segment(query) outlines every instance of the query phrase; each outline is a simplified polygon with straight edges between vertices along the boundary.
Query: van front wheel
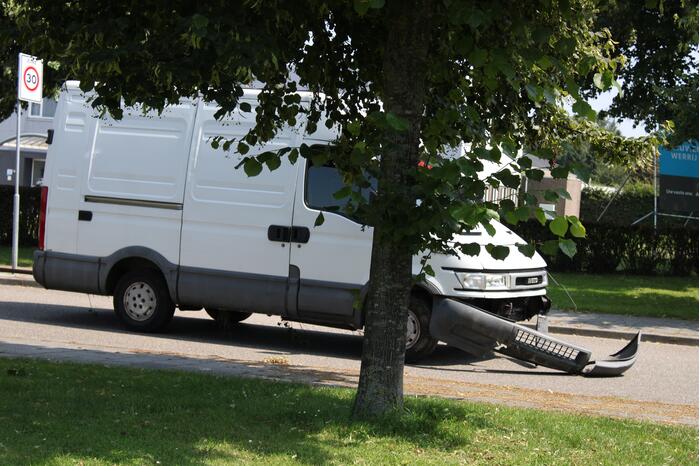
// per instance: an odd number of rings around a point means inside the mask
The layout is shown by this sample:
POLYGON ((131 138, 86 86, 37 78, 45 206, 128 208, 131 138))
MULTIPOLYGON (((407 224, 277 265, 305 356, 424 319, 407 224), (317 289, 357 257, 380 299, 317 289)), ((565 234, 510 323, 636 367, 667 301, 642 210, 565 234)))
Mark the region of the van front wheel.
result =
POLYGON ((113 302, 115 312, 124 325, 133 330, 148 332, 157 332, 165 328, 173 317, 175 306, 170 297, 166 282, 158 272, 151 270, 139 270, 126 273, 118 282, 115 288, 113 302))
POLYGON ((415 363, 433 353, 439 341, 435 339, 429 334, 429 326, 431 314, 431 307, 426 301, 416 296, 412 296, 409 307, 407 323, 406 344, 405 359, 406 363, 415 363))

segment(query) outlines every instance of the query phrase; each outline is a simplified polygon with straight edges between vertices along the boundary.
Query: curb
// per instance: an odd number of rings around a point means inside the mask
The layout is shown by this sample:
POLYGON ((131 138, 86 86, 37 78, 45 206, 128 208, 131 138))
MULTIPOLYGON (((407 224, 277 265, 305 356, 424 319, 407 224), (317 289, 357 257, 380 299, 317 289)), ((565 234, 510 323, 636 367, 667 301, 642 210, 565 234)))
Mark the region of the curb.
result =
MULTIPOLYGON (((629 340, 636 336, 637 332, 609 330, 605 329, 595 328, 564 327, 562 326, 550 325, 548 329, 549 333, 568 335, 574 335, 595 337, 613 339, 624 339, 629 340)), ((641 341, 700 347, 698 338, 659 334, 647 333, 642 333, 641 341)), ((0 285, 23 286, 43 289, 43 286, 27 276, 31 277, 31 271, 26 271, 16 270, 16 277, 0 277, 0 285)), ((0 267, 0 272, 11 272, 11 268, 0 267)), ((523 324, 527 327, 536 329, 536 325, 532 324, 523 324)))
MULTIPOLYGON (((613 339, 620 339, 629 340, 636 336, 638 332, 621 331, 592 328, 564 327, 550 325, 548 329, 549 333, 595 337, 613 339)), ((659 334, 647 333, 642 332, 640 341, 690 346, 700 346, 698 338, 659 334)), ((525 326, 536 329, 536 325, 526 324, 525 326)))
POLYGON ((27 287, 44 288, 32 278, 33 279, 27 279, 25 274, 18 273, 19 276, 15 277, 0 277, 0 285, 23 286, 27 287))
POLYGON ((4 266, 0 266, 0 272, 6 273, 23 274, 32 275, 32 270, 31 268, 23 267, 19 267, 15 270, 13 271, 12 267, 4 266))

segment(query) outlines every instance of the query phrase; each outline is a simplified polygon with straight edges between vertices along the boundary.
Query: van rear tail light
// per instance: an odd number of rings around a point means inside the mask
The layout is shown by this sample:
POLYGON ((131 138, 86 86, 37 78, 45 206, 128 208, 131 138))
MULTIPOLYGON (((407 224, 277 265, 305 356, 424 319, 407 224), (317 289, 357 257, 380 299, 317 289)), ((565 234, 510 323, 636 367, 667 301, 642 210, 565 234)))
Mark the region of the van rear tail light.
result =
POLYGON ((40 207, 39 224, 39 249, 44 251, 45 245, 45 235, 46 213, 47 202, 48 192, 48 186, 42 186, 41 189, 40 207))

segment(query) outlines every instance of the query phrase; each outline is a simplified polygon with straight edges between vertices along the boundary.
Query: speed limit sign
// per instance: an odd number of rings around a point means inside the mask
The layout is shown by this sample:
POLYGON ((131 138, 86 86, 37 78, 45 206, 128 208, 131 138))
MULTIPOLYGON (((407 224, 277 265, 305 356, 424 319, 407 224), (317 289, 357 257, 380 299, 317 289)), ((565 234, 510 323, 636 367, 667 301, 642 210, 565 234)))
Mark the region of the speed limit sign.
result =
POLYGON ((39 103, 42 101, 43 73, 43 62, 35 57, 20 53, 19 58, 18 89, 18 98, 23 101, 39 103))

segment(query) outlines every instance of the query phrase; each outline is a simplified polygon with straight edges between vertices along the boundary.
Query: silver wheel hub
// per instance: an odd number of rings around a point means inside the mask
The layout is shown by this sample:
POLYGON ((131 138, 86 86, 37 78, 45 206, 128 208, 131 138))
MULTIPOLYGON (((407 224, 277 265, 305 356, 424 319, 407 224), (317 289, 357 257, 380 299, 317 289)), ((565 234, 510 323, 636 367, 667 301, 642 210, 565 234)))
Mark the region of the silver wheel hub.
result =
POLYGON ((421 335, 420 323, 417 317, 413 311, 409 310, 408 313, 407 325, 406 338, 406 349, 410 349, 416 344, 419 339, 421 335))
POLYGON ((156 309, 157 303, 156 295, 152 287, 148 284, 144 282, 135 282, 128 287, 124 294, 124 308, 128 316, 135 321, 145 321, 152 317, 156 309))

